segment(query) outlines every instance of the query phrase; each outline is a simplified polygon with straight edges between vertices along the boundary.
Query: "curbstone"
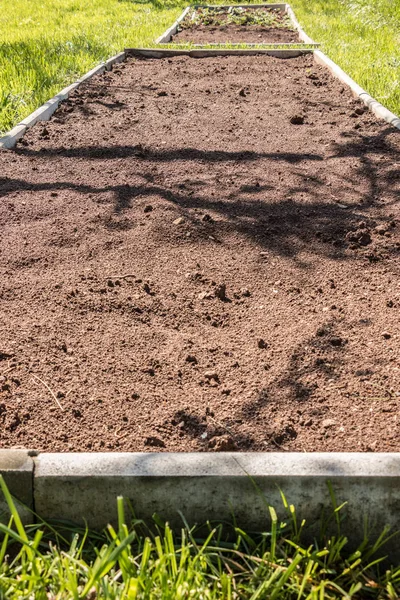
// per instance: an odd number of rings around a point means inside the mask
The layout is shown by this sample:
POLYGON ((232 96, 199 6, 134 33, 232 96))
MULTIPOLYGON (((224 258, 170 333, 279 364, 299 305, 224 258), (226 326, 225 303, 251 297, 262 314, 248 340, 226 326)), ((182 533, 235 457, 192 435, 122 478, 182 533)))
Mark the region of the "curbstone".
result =
POLYGON ((271 56, 281 58, 294 58, 305 54, 312 53, 313 49, 304 48, 294 49, 262 49, 264 48, 250 49, 241 48, 233 49, 181 49, 159 48, 149 49, 151 48, 128 48, 124 50, 128 55, 137 56, 142 56, 150 58, 159 58, 175 56, 188 56, 194 58, 201 58, 232 55, 241 56, 241 55, 254 56, 261 54, 265 54, 271 56))
POLYGON ((359 98, 376 116, 398 129, 400 129, 400 118, 385 107, 371 96, 334 62, 320 50, 314 50, 314 59, 316 63, 326 67, 334 77, 340 80, 351 89, 354 96, 359 98))
POLYGON ((125 52, 122 52, 107 60, 106 63, 97 66, 75 82, 66 87, 24 119, 4 136, 0 138, 0 149, 11 149, 16 145, 17 141, 23 137, 27 130, 40 121, 48 121, 57 109, 60 103, 68 98, 70 94, 74 91, 83 83, 89 80, 94 76, 103 73, 107 70, 111 70, 113 65, 124 61, 126 57, 125 52))
POLYGON ((69 95, 79 87, 79 82, 74 82, 76 83, 71 84, 62 90, 53 97, 59 99, 60 102, 65 100, 68 99, 69 95))
POLYGON ((109 59, 105 62, 106 71, 107 70, 111 70, 113 65, 118 63, 125 62, 124 61, 126 57, 125 52, 120 52, 120 53, 109 59))
POLYGON ((89 80, 96 75, 99 75, 105 72, 106 68, 106 64, 102 64, 97 66, 91 70, 83 76, 76 81, 79 85, 89 80))
MULTIPOLYGON (((27 450, 2 450, 0 452, 0 472, 4 479, 14 499, 21 518, 24 523, 32 523, 34 520, 31 512, 34 508, 33 483, 34 463, 27 450)), ((0 521, 7 523, 10 517, 10 512, 2 494, 0 492, 0 521)))
POLYGON ((11 130, 4 136, 0 138, 0 149, 10 149, 14 147, 18 140, 23 137, 27 129, 28 128, 24 125, 19 124, 11 130))
POLYGON ((307 44, 311 44, 312 45, 316 43, 305 33, 305 32, 300 25, 297 19, 293 10, 289 4, 287 4, 286 7, 286 12, 291 20, 293 24, 293 25, 298 32, 300 40, 307 44))
POLYGON ((32 127, 39 121, 48 121, 57 109, 61 101, 61 99, 55 96, 44 104, 31 114, 20 122, 20 125, 24 125, 27 129, 32 127))
POLYGON ((156 39, 155 43, 157 44, 166 43, 170 41, 172 36, 176 34, 179 24, 186 16, 192 7, 188 6, 181 14, 178 18, 160 37, 156 39))
MULTIPOLYGON (((35 458, 35 507, 38 514, 45 519, 61 518, 81 523, 84 518, 90 527, 100 529, 117 521, 116 497, 121 495, 131 502, 136 516, 150 522, 155 512, 177 530, 182 527, 181 512, 191 525, 204 523, 208 520, 231 521, 233 514, 238 525, 248 530, 265 530, 268 526, 268 505, 274 506, 280 519, 287 518, 282 502, 280 490, 285 494, 286 499, 296 507, 298 519, 305 519, 316 534, 320 513, 331 514, 333 509, 328 485, 330 481, 339 505, 348 500, 347 517, 341 527, 354 545, 360 543, 364 535, 365 517, 368 518, 370 535, 378 536, 387 523, 395 530, 400 529, 400 454, 338 453, 102 453, 61 454, 42 454, 35 458)), ((395 544, 392 549, 400 556, 400 548, 395 544)))

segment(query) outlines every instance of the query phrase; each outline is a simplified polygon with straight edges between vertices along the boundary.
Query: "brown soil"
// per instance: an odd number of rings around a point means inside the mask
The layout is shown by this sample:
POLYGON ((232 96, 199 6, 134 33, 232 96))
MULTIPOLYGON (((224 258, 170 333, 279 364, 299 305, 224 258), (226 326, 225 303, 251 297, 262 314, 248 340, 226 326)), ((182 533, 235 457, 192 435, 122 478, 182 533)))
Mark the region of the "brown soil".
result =
POLYGON ((57 113, 51 122, 35 126, 14 151, 0 152, 0 307, 0 438, 2 447, 22 446, 45 450, 291 450, 308 451, 399 450, 400 353, 399 218, 400 137, 397 131, 377 121, 321 68, 314 66, 310 56, 283 60, 265 56, 188 59, 132 60, 83 86, 57 113))
MULTIPOLYGON (((197 19, 204 22, 198 23, 193 22, 191 12, 180 26, 180 31, 170 41, 183 42, 187 41, 200 44, 215 43, 235 43, 239 42, 252 43, 295 43, 300 41, 298 33, 287 26, 290 20, 287 14, 281 10, 262 8, 257 9, 247 8, 240 14, 245 18, 255 19, 264 15, 264 25, 252 23, 241 24, 229 23, 230 16, 226 10, 208 10, 196 9, 197 19), (203 24, 206 19, 207 24, 203 24)), ((233 19, 242 17, 239 15, 234 15, 233 19)))
POLYGON ((179 32, 171 38, 171 42, 184 42, 188 41, 196 44, 219 43, 236 43, 241 42, 262 44, 263 43, 299 43, 299 37, 297 32, 284 29, 274 28, 267 28, 254 25, 244 26, 229 24, 230 25, 212 26, 199 25, 189 29, 185 29, 179 32))

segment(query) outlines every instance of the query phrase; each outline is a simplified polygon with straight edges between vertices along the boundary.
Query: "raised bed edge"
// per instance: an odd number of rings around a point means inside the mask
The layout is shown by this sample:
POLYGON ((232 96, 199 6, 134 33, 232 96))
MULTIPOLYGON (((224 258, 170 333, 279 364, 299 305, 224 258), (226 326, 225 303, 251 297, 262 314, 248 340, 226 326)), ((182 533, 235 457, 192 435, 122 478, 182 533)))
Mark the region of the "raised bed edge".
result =
POLYGON ((169 41, 171 38, 176 32, 180 22, 184 19, 190 10, 192 6, 188 6, 181 14, 173 24, 160 36, 155 40, 155 43, 158 44, 165 43, 165 41, 169 41))
POLYGON ((275 49, 253 48, 220 49, 215 48, 189 49, 153 48, 125 48, 126 55, 139 56, 143 56, 149 58, 159 58, 175 56, 187 56, 195 58, 199 58, 236 55, 246 55, 254 56, 260 54, 265 54, 271 56, 282 58, 294 58, 304 54, 312 53, 313 49, 304 48, 292 49, 275 49))
MULTIPOLYGON (((329 515, 332 511, 332 500, 328 487, 329 483, 339 503, 348 502, 346 519, 342 524, 342 531, 355 544, 361 543, 364 533, 364 518, 368 519, 370 534, 377 537, 388 523, 394 532, 400 529, 400 453, 129 453, 37 453, 24 450, 0 450, 0 473, 4 475, 12 493, 45 520, 62 519, 82 524, 85 518, 91 528, 99 529, 117 521, 116 497, 123 496, 132 503, 137 517, 151 522, 154 513, 169 521, 172 527, 179 531, 182 525, 179 510, 186 517, 191 525, 213 520, 232 522, 233 514, 238 525, 249 530, 265 531, 268 527, 268 505, 274 506, 280 519, 286 519, 280 491, 296 507, 298 519, 305 518, 312 532, 318 533, 317 527, 322 511, 329 515)), ((400 560, 400 546, 395 539, 390 549, 392 559, 400 560)), ((27 508, 22 515, 25 522, 33 521, 33 516, 27 508)), ((0 508, 3 516, 8 514, 4 503, 0 498, 0 508)))

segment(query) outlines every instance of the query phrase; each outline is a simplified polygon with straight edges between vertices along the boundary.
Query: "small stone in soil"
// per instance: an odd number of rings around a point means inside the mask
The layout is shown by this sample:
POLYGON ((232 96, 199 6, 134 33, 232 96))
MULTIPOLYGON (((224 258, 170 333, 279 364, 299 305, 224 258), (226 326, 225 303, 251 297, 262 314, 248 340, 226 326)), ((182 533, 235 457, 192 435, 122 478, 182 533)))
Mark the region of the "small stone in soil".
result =
POLYGON ((157 93, 157 96, 161 97, 165 97, 169 95, 168 94, 166 91, 161 91, 157 93))
POLYGON ((382 331, 382 335, 385 339, 389 339, 391 338, 391 334, 389 332, 385 331, 383 333, 382 331))
POLYGON ((198 297, 200 300, 209 299, 213 298, 213 294, 210 292, 201 292, 198 296, 198 297))
POLYGON ((336 425, 336 421, 333 419, 326 419, 322 421, 321 426, 322 428, 327 429, 332 427, 336 425))
POLYGON ((183 224, 185 220, 184 219, 183 217, 179 217, 173 221, 173 224, 178 225, 179 225, 183 224))
POLYGON ((251 292, 246 288, 242 288, 240 291, 242 296, 245 297, 249 297, 251 296, 251 292))
POLYGON ((246 95, 246 90, 243 88, 242 87, 239 91, 239 95, 242 97, 245 97, 246 95))
POLYGON ((144 208, 144 213, 148 213, 152 211, 153 211, 153 206, 151 205, 146 205, 144 208))
POLYGON ((268 346, 267 342, 265 342, 265 340, 261 338, 257 341, 258 348, 263 349, 267 348, 268 346))

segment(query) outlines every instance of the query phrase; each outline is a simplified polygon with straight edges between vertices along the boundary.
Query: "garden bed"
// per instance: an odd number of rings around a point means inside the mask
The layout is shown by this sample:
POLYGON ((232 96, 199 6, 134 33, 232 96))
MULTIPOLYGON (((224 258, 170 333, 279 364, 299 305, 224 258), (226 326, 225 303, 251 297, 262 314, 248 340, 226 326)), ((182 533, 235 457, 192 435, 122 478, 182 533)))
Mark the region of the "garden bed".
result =
POLYGON ((399 450, 399 288, 398 284, 400 241, 398 208, 400 147, 399 132, 379 122, 310 56, 287 60, 270 57, 231 56, 196 60, 186 57, 133 60, 83 85, 57 112, 52 121, 30 130, 14 151, 0 152, 0 265, 2 278, 0 336, 0 442, 3 447, 22 446, 46 450, 330 450, 399 450))
POLYGON ((226 7, 218 8, 199 7, 191 10, 180 23, 176 34, 172 36, 170 41, 177 42, 191 42, 199 44, 240 42, 253 43, 296 43, 300 42, 298 33, 295 29, 290 18, 282 9, 232 7, 228 9, 226 7))

